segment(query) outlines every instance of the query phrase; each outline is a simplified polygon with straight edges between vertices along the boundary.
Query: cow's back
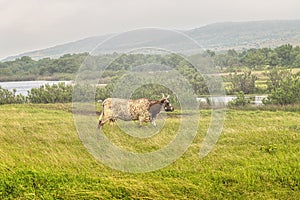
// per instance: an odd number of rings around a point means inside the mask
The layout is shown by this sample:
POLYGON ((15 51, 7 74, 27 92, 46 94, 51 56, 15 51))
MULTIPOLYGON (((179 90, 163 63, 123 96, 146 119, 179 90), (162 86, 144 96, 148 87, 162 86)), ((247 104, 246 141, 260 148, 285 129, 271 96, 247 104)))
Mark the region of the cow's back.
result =
POLYGON ((141 117, 144 118, 145 122, 150 120, 150 116, 149 112, 150 102, 148 99, 142 98, 143 99, 130 100, 115 98, 109 98, 103 101, 103 111, 106 119, 107 118, 119 118, 125 120, 138 120, 140 116, 141 117))

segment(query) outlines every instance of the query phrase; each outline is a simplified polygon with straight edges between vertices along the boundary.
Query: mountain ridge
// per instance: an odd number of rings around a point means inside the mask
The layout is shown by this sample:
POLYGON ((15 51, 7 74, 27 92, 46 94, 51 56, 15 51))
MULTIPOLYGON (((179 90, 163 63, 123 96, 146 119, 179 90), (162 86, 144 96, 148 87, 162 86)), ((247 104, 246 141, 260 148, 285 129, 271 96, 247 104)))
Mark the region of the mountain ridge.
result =
MULTIPOLYGON (((273 20, 253 21, 231 22, 219 22, 206 25, 192 29, 180 31, 195 40, 205 49, 209 49, 215 51, 221 51, 230 49, 243 50, 243 49, 267 47, 272 48, 280 45, 289 43, 293 45, 300 45, 300 20, 273 20)), ((92 36, 75 41, 54 46, 48 48, 31 51, 8 57, 0 61, 7 61, 14 60, 23 56, 29 56, 36 60, 41 59, 46 57, 57 58, 65 54, 82 53, 91 51, 100 43, 114 35, 115 34, 105 34, 107 35, 92 36)), ((112 52, 121 49, 121 52, 133 48, 139 47, 139 45, 123 44, 122 48, 116 44, 116 45, 110 47, 108 46, 102 53, 112 52)), ((176 44, 176 40, 169 40, 167 45, 185 45, 183 44, 176 44)), ((186 47, 188 50, 189 46, 186 47)))

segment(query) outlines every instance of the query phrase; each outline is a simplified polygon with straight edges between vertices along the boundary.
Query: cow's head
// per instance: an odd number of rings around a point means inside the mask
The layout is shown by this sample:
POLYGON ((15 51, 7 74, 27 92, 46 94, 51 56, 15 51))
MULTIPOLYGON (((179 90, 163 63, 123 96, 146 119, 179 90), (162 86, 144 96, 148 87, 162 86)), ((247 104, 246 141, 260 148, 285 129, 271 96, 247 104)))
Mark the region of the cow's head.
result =
POLYGON ((167 112, 173 112, 174 110, 174 108, 171 104, 168 99, 170 96, 169 94, 166 98, 163 93, 162 96, 162 97, 160 101, 162 105, 163 103, 164 107, 164 110, 167 112))

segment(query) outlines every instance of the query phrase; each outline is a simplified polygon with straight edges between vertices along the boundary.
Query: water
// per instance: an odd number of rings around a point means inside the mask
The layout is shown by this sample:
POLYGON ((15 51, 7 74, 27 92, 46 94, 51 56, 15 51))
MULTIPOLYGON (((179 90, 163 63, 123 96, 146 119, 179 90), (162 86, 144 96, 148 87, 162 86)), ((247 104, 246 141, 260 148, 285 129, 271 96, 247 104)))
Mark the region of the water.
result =
MULTIPOLYGON (((218 97, 209 97, 209 99, 212 103, 212 101, 216 104, 224 104, 226 105, 231 101, 237 98, 236 96, 220 96, 218 97)), ((252 104, 259 105, 263 105, 263 99, 268 97, 266 96, 254 96, 254 101, 249 102, 252 104)), ((207 99, 202 97, 196 99, 197 101, 203 103, 207 103, 207 99)))
MULTIPOLYGON (((214 102, 216 104, 223 104, 227 105, 228 103, 229 102, 237 98, 236 96, 220 96, 216 97, 217 96, 213 97, 209 97, 209 101, 212 102, 214 102)), ((207 98, 200 97, 200 98, 195 99, 199 102, 206 103, 207 103, 207 98)))
POLYGON ((16 89, 16 94, 21 94, 25 96, 29 93, 27 92, 33 88, 38 88, 43 85, 47 84, 51 85, 56 84, 63 82, 66 84, 71 84, 71 81, 19 81, 17 82, 0 82, 0 86, 3 88, 7 89, 11 91, 13 91, 13 89, 16 89))

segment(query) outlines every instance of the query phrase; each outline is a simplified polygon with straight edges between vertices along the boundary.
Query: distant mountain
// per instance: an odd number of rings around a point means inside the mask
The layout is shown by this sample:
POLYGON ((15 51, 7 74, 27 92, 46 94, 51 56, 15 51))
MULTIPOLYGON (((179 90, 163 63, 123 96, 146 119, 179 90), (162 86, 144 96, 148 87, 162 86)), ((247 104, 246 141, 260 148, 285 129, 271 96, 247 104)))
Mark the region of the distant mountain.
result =
MULTIPOLYGON (((288 43, 295 45, 300 45, 300 20, 277 20, 275 21, 262 21, 240 22, 230 22, 216 23, 193 29, 181 31, 196 40, 204 49, 208 49, 218 51, 233 49, 239 50, 252 48, 273 47, 288 43)), ((56 46, 44 49, 28 52, 7 58, 1 61, 15 60, 14 59, 24 56, 29 56, 35 59, 40 59, 46 57, 56 58, 69 53, 79 53, 92 51, 97 45, 114 34, 106 35, 86 38, 81 40, 56 46)), ((193 48, 189 44, 185 44, 184 41, 180 41, 176 38, 168 37, 165 35, 157 35, 153 41, 147 41, 147 35, 152 33, 146 32, 142 37, 145 37, 145 42, 141 43, 131 43, 121 42, 109 43, 100 50, 104 52, 96 52, 99 53, 110 53, 116 51, 127 51, 133 48, 143 47, 145 45, 155 46, 158 42, 166 47, 172 46, 172 49, 176 49, 184 51, 188 50, 192 52, 193 48)), ((132 40, 133 35, 128 36, 132 40)))
POLYGON ((34 59, 36 60, 47 57, 56 58, 57 58, 65 54, 66 54, 89 52, 100 42, 105 40, 105 39, 109 37, 109 35, 103 35, 105 36, 101 36, 91 37, 87 38, 73 42, 67 43, 44 49, 37 50, 23 53, 15 56, 10 56, 1 61, 5 61, 14 60, 17 58, 24 56, 29 56, 34 59))
POLYGON ((242 22, 235 22, 217 23, 194 29, 184 32, 192 37, 201 44, 205 48, 218 50, 229 49, 229 48, 240 49, 246 48, 247 49, 251 48, 274 47, 283 44, 290 43, 294 45, 300 45, 300 20, 278 20, 276 21, 264 21, 242 22))

